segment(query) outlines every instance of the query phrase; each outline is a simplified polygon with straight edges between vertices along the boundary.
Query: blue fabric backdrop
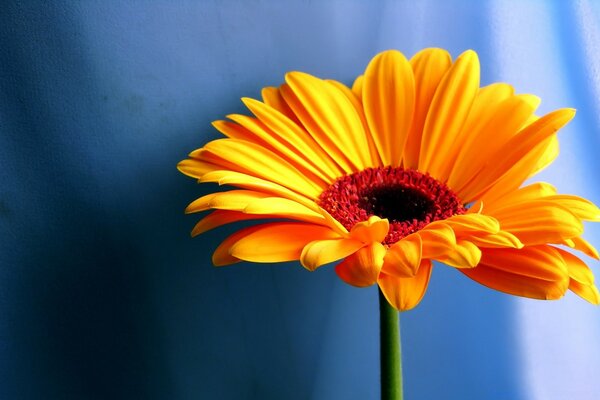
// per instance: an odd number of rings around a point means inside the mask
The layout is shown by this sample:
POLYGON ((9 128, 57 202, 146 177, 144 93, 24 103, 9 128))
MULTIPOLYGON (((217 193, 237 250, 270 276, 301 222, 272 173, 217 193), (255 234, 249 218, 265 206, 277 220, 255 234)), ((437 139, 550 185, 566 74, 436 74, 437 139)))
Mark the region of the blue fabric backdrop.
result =
MULTIPOLYGON (((356 289, 341 283, 329 267, 310 274, 295 263, 279 265, 239 265, 218 270, 210 266, 210 253, 230 229, 226 227, 192 240, 188 235, 197 218, 183 215, 185 205, 208 190, 177 172, 174 166, 192 150, 218 135, 209 123, 229 113, 244 112, 241 96, 258 97, 263 86, 280 84, 286 71, 297 70, 350 82, 378 51, 395 47, 410 56, 423 47, 440 46, 456 56, 469 47, 480 53, 483 85, 499 80, 513 83, 519 92, 538 94, 543 100, 540 113, 567 106, 578 108, 578 116, 561 134, 561 157, 541 176, 565 192, 580 194, 600 204, 600 160, 600 3, 589 1, 408 1, 370 2, 348 1, 228 1, 104 1, 4 2, 0 20, 0 399, 376 399, 378 395, 378 324, 376 288, 356 289)), ((596 399, 600 397, 600 310, 569 294, 560 303, 514 299, 479 286, 448 267, 437 266, 425 301, 416 309, 402 315, 406 399, 596 399)), ((585 237, 600 246, 600 228, 589 225, 585 237)), ((589 261, 597 275, 599 263, 589 261)))

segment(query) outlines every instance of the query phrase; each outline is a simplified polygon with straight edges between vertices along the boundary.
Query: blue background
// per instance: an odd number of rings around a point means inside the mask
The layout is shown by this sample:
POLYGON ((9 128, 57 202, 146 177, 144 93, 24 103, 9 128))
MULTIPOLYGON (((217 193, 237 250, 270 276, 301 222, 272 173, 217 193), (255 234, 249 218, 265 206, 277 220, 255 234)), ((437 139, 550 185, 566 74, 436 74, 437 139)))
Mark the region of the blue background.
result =
MULTIPOLYGON (((232 112, 244 112, 240 96, 258 97, 262 86, 281 84, 285 71, 299 70, 349 83, 378 51, 395 47, 410 56, 423 47, 441 46, 456 56, 469 47, 480 53, 483 85, 499 80, 513 83, 518 91, 542 96, 541 113, 566 106, 578 108, 578 116, 561 134, 561 157, 541 176, 565 192, 580 194, 600 204, 598 149, 600 145, 600 9, 598 2, 491 1, 360 2, 356 1, 169 1, 7 2, 0 15, 0 399, 378 399, 378 324, 376 288, 356 289, 341 283, 329 267, 310 274, 295 263, 276 265, 241 264, 220 270, 210 266, 211 251, 233 228, 223 228, 191 240, 188 235, 197 218, 182 214, 187 203, 211 190, 178 173, 174 166, 192 150, 219 136, 209 123, 232 112)), ((597 399, 600 395, 600 318, 599 310, 570 294, 559 303, 514 299, 479 286, 442 264, 435 269, 429 291, 419 307, 402 315, 406 399, 597 399)), ((585 237, 600 246, 600 229, 589 225, 585 237)), ((599 262, 587 260, 598 275, 599 262)))

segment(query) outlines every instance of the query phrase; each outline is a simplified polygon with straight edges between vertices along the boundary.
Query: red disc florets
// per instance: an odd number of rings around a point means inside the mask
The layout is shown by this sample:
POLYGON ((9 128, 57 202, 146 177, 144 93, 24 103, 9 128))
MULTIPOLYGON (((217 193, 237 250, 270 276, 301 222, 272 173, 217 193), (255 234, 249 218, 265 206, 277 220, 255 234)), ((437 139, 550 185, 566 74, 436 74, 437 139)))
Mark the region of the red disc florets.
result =
POLYGON ((371 168, 339 178, 319 196, 318 204, 349 230, 358 222, 365 221, 372 215, 389 219, 390 229, 383 243, 391 244, 435 221, 445 219, 457 214, 463 214, 466 210, 454 192, 443 183, 426 174, 413 170, 396 167, 371 168))

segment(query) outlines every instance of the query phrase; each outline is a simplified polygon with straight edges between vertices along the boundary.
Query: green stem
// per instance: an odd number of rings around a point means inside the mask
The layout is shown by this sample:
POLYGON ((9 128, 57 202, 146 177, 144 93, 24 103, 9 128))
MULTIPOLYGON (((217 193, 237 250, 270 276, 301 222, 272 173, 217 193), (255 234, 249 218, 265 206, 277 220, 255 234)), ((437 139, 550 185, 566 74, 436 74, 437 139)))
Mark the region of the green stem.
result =
POLYGON ((380 289, 379 294, 380 322, 380 352, 381 374, 381 400, 403 400, 402 373, 400 336, 399 317, 399 313, 388 302, 380 289))

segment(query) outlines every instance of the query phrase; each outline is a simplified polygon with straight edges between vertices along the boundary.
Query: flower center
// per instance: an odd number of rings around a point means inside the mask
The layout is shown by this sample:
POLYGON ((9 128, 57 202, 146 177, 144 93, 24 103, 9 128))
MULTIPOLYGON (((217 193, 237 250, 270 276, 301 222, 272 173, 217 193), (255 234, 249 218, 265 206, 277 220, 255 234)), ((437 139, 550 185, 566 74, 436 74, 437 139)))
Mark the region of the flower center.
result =
POLYGON ((349 230, 358 222, 365 221, 372 215, 389 219, 390 229, 384 241, 385 244, 393 244, 408 235, 421 229, 433 221, 445 219, 457 214, 462 214, 467 211, 456 194, 443 183, 426 174, 413 170, 396 167, 371 168, 339 178, 319 196, 318 204, 349 230))

